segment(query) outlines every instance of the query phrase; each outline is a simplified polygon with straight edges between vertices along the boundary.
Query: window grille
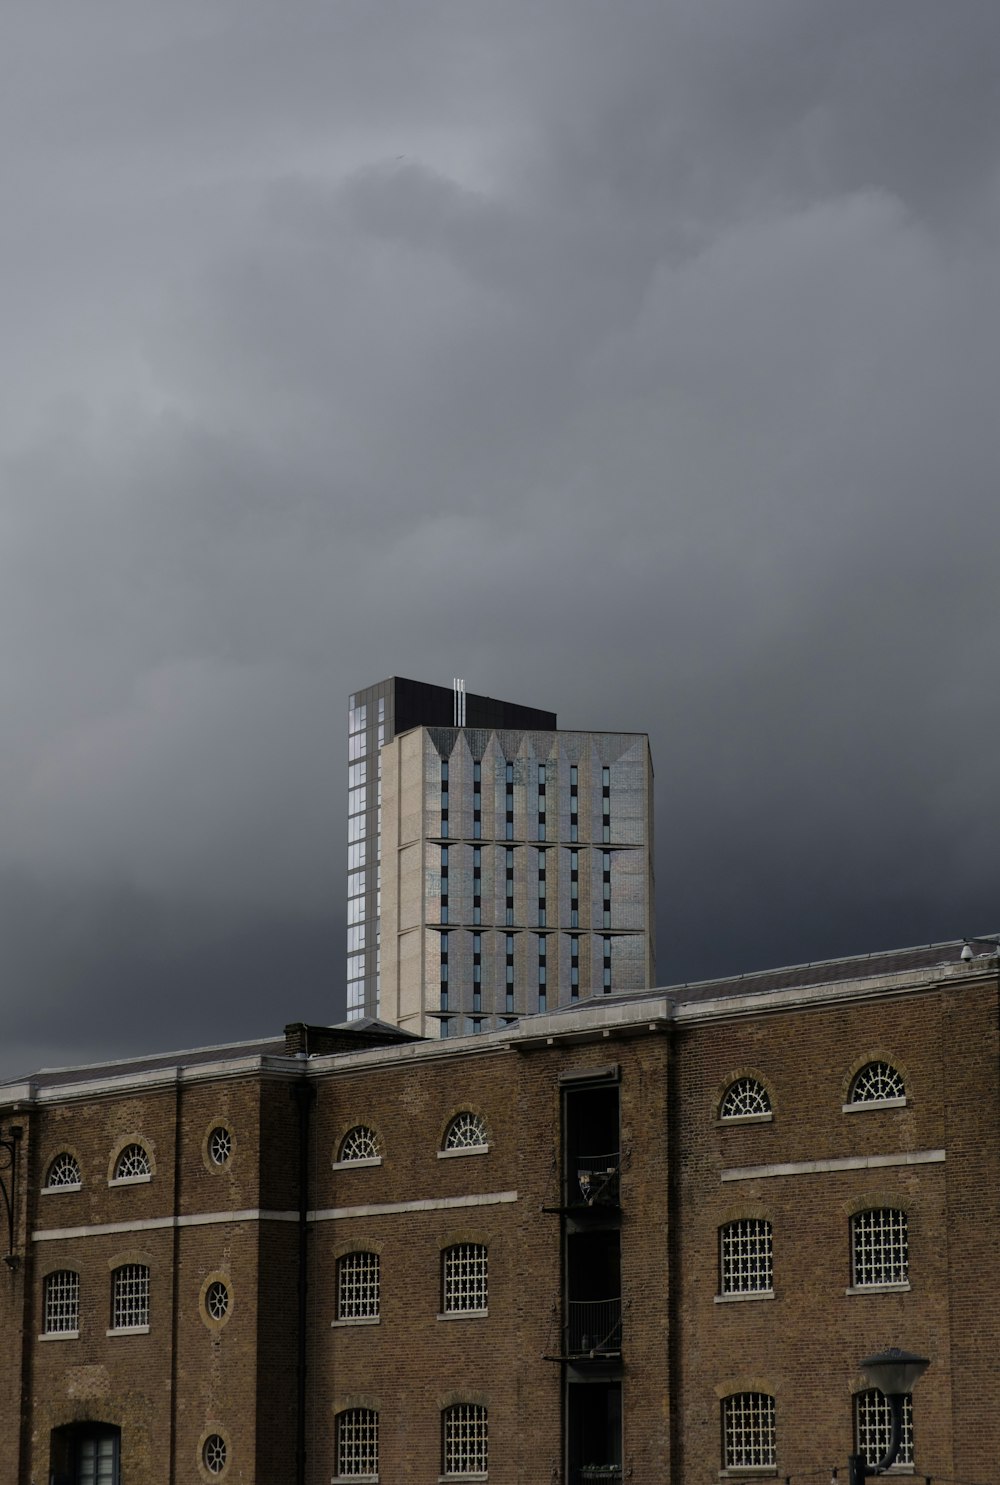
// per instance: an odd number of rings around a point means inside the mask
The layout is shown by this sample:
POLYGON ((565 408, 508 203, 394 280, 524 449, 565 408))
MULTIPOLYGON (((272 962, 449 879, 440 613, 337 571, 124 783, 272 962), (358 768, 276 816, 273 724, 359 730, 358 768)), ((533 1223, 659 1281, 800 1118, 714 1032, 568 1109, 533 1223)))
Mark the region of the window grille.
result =
POLYGON ((80 1287, 79 1274, 74 1271, 63 1270, 51 1273, 46 1277, 44 1287, 44 1334, 73 1333, 79 1331, 79 1305, 80 1287))
POLYGON ((775 1402, 771 1395, 753 1392, 742 1392, 723 1399, 723 1443, 724 1467, 728 1469, 741 1469, 775 1465, 775 1402))
POLYGON ((380 1259, 378 1253, 367 1251, 358 1251, 343 1256, 338 1262, 338 1319, 360 1319, 375 1318, 379 1317, 380 1295, 380 1259))
POLYGON ((906 1213, 898 1209, 884 1208, 860 1212, 852 1218, 853 1283, 856 1287, 904 1283, 908 1281, 908 1230, 906 1213))
POLYGON ((149 1326, 149 1267, 139 1264, 126 1264, 113 1272, 112 1329, 118 1330, 149 1326))
POLYGON ((868 1064, 860 1070, 853 1081, 849 1103, 878 1102, 905 1096, 905 1086, 899 1073, 892 1065, 883 1061, 876 1061, 868 1064))
POLYGON ((212 1434, 206 1439, 202 1449, 202 1459, 207 1470, 212 1474, 218 1475, 224 1471, 227 1461, 227 1448, 225 1440, 219 1434, 212 1434))
POLYGON ((342 1143, 339 1157, 342 1162, 358 1161, 379 1158, 381 1154, 381 1144, 377 1133, 372 1127, 360 1125, 349 1130, 342 1143))
POLYGON ((488 1305, 488 1251, 486 1245, 462 1243, 446 1249, 443 1258, 443 1313, 463 1313, 485 1311, 488 1305))
POLYGON ((770 1098, 764 1086, 759 1080, 749 1077, 738 1080, 730 1085, 723 1099, 719 1116, 724 1119, 732 1119, 771 1112, 770 1098))
MULTIPOLYGON (((855 1394, 855 1450, 864 1457, 871 1467, 876 1464, 887 1454, 891 1437, 891 1405, 883 1393, 876 1388, 855 1394)), ((895 1463, 909 1465, 913 1464, 913 1428, 912 1395, 906 1393, 904 1397, 900 1449, 895 1463)))
POLYGON ((225 1283, 221 1281, 213 1281, 208 1287, 205 1297, 205 1308, 210 1318, 219 1322, 226 1317, 229 1307, 229 1292, 225 1283))
POLYGON ((444 1410, 443 1417, 443 1473, 447 1476, 486 1474, 488 1466, 488 1431, 487 1408, 472 1404, 458 1404, 444 1410))
POLYGON ((219 1126, 213 1129, 209 1137, 209 1154, 213 1163, 220 1167, 226 1165, 231 1156, 233 1147, 231 1134, 225 1127, 219 1126))
POLYGON ((444 1149, 480 1148, 487 1144, 485 1124, 481 1117, 471 1112, 465 1111, 460 1113, 450 1122, 445 1138, 444 1149))
POLYGON ((81 1173, 79 1164, 73 1156, 67 1152, 62 1152, 54 1158, 49 1167, 46 1180, 46 1187, 50 1189, 66 1187, 79 1186, 81 1182, 81 1173))
POLYGON ((772 1227, 768 1221, 761 1219, 740 1219, 722 1227, 720 1231, 720 1273, 721 1293, 727 1294, 771 1291, 773 1286, 772 1227))
POLYGON ((137 1143, 126 1146, 121 1152, 115 1165, 114 1180, 128 1180, 151 1175, 151 1164, 147 1153, 143 1146, 137 1143))
POLYGON ((357 1408, 341 1412, 337 1418, 337 1477, 375 1477, 378 1473, 379 1413, 373 1409, 357 1408))

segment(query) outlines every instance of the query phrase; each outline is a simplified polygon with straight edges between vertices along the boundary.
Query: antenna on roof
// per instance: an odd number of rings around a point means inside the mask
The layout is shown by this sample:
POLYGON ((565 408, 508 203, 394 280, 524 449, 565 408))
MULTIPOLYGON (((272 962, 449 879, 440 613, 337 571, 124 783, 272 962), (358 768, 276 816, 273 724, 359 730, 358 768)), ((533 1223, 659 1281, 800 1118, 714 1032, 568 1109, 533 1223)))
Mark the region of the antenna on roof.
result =
POLYGON ((456 678, 453 681, 453 725, 457 727, 464 727, 466 723, 466 707, 465 680, 456 678))

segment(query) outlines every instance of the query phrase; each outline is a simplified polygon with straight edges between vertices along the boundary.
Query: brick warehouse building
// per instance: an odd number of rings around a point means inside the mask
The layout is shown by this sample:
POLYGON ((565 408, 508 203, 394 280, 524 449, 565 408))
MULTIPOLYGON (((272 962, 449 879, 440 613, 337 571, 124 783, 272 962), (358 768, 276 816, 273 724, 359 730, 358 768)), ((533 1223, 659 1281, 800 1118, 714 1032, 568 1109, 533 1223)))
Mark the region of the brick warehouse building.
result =
POLYGON ((13 1208, 11 1243, 0 1282, 0 1485, 80 1481, 109 1485, 474 1480, 601 1485, 768 1477, 826 1479, 859 1440, 873 1450, 885 1425, 880 1395, 865 1393, 859 1359, 892 1344, 932 1359, 914 1394, 908 1443, 917 1473, 984 1483, 998 1478, 1000 1358, 994 1289, 1000 1265, 1000 981, 996 945, 976 940, 595 1001, 472 1038, 424 1041, 362 1019, 342 1028, 288 1027, 283 1039, 51 1072, 0 1088, 0 1171, 13 1208))

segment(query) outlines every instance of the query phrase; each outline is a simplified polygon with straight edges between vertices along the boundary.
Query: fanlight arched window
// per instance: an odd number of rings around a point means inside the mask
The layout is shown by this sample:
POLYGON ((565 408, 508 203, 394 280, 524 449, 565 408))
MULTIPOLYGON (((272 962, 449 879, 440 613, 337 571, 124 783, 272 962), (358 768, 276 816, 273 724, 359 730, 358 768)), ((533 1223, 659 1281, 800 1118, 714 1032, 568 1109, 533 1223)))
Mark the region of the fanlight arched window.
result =
POLYGON ((771 1113, 771 1105, 768 1093, 762 1082, 752 1077, 743 1077, 733 1082, 726 1091, 720 1107, 720 1119, 737 1119, 771 1113))
POLYGON ((381 1142, 378 1134, 371 1126, 357 1125, 348 1131, 341 1144, 339 1155, 339 1162, 352 1162, 379 1159, 382 1154, 381 1142))
POLYGON ((905 1097, 905 1088, 903 1080, 896 1068, 884 1061, 872 1061, 861 1068, 852 1082, 849 1100, 851 1104, 880 1102, 905 1097))
POLYGON ((463 1111, 453 1118, 447 1129, 444 1142, 444 1150, 457 1150, 479 1148, 487 1146, 486 1128, 482 1117, 469 1111, 463 1111))
POLYGON ((343 1411, 336 1416, 336 1452, 337 1476, 341 1478, 360 1477, 374 1478, 378 1475, 379 1435, 379 1414, 375 1409, 355 1408, 343 1411))
POLYGON ((47 1189, 54 1189, 80 1186, 81 1182, 81 1172, 79 1164, 75 1157, 67 1152, 61 1152, 52 1161, 49 1166, 45 1184, 47 1189))
POLYGON ((123 1181, 148 1177, 153 1173, 148 1153, 141 1144, 133 1143, 126 1146, 120 1153, 115 1164, 114 1179, 123 1181))

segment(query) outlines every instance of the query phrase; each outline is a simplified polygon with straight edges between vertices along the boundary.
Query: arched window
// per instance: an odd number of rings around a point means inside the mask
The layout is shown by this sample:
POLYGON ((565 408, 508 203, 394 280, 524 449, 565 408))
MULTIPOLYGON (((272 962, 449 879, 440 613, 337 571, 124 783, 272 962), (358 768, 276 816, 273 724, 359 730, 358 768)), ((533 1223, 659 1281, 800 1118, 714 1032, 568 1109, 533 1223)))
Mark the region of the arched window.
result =
POLYGON ((865 1065, 856 1075, 852 1083, 849 1099, 850 1104, 881 1102, 905 1097, 905 1086, 899 1072, 890 1064, 884 1061, 874 1061, 865 1065))
POLYGON ((81 1173, 79 1164, 75 1157, 67 1152, 61 1152, 52 1161, 49 1166, 45 1183, 46 1189, 54 1189, 78 1187, 81 1183, 81 1173))
POLYGON ((881 1286, 908 1283, 908 1233, 907 1214, 902 1209, 878 1208, 857 1213, 852 1219, 852 1257, 853 1283, 855 1287, 881 1286))
POLYGON ((487 1146, 487 1141, 485 1124, 480 1115, 467 1111, 463 1111, 454 1117, 448 1127, 444 1142, 444 1150, 453 1150, 481 1148, 487 1146))
POLYGON ((442 1262, 442 1313, 466 1313, 485 1312, 488 1307, 488 1251, 486 1245, 471 1243, 459 1243, 444 1250, 442 1262))
POLYGON ((44 1284, 44 1308, 43 1329, 45 1334, 76 1334, 79 1330, 80 1281, 78 1272, 67 1270, 58 1270, 46 1276, 44 1284))
POLYGON ((114 1177, 115 1181, 137 1180, 147 1178, 153 1173, 148 1153, 141 1144, 133 1143, 128 1145, 120 1152, 114 1168, 114 1177))
MULTIPOLYGON (((887 1453, 891 1437, 891 1406, 883 1393, 877 1389, 870 1389, 855 1394, 854 1401, 855 1435, 856 1452, 862 1455, 871 1467, 877 1464, 887 1453)), ((896 1464, 913 1465, 913 1423, 912 1394, 905 1394, 903 1401, 901 1440, 896 1464)))
POLYGON ((376 1131, 368 1125, 358 1125, 349 1130, 345 1136, 340 1147, 339 1160, 343 1162, 365 1161, 379 1159, 382 1154, 381 1142, 376 1131))
POLYGON ((723 1454, 724 1468, 731 1470, 774 1466, 776 1458, 775 1419, 775 1402, 773 1396, 756 1392, 742 1392, 724 1398, 722 1404, 723 1454))
POLYGON ((744 1077, 733 1082, 726 1091, 720 1107, 720 1119, 736 1119, 771 1113, 771 1103, 766 1089, 760 1081, 752 1077, 744 1077))
POLYGON ((773 1291, 772 1230, 771 1223, 763 1219, 747 1218, 734 1221, 720 1228, 720 1294, 736 1294, 773 1291))
POLYGON ((379 1461, 379 1416, 376 1410, 364 1408, 356 1408, 343 1411, 336 1417, 336 1473, 338 1477, 350 1477, 373 1478, 378 1475, 379 1461))
POLYGON ((376 1319, 380 1312, 380 1258, 378 1253, 369 1251, 355 1251, 342 1256, 337 1263, 337 1319, 344 1320, 376 1319))
POLYGON ((488 1422, 487 1409, 479 1405, 464 1403, 445 1408, 442 1415, 442 1471, 445 1476, 456 1476, 486 1474, 488 1469, 488 1422))
POLYGON ((150 1270, 145 1264, 127 1263, 114 1270, 112 1277, 112 1303, 111 1330, 128 1330, 148 1327, 150 1314, 150 1270))

